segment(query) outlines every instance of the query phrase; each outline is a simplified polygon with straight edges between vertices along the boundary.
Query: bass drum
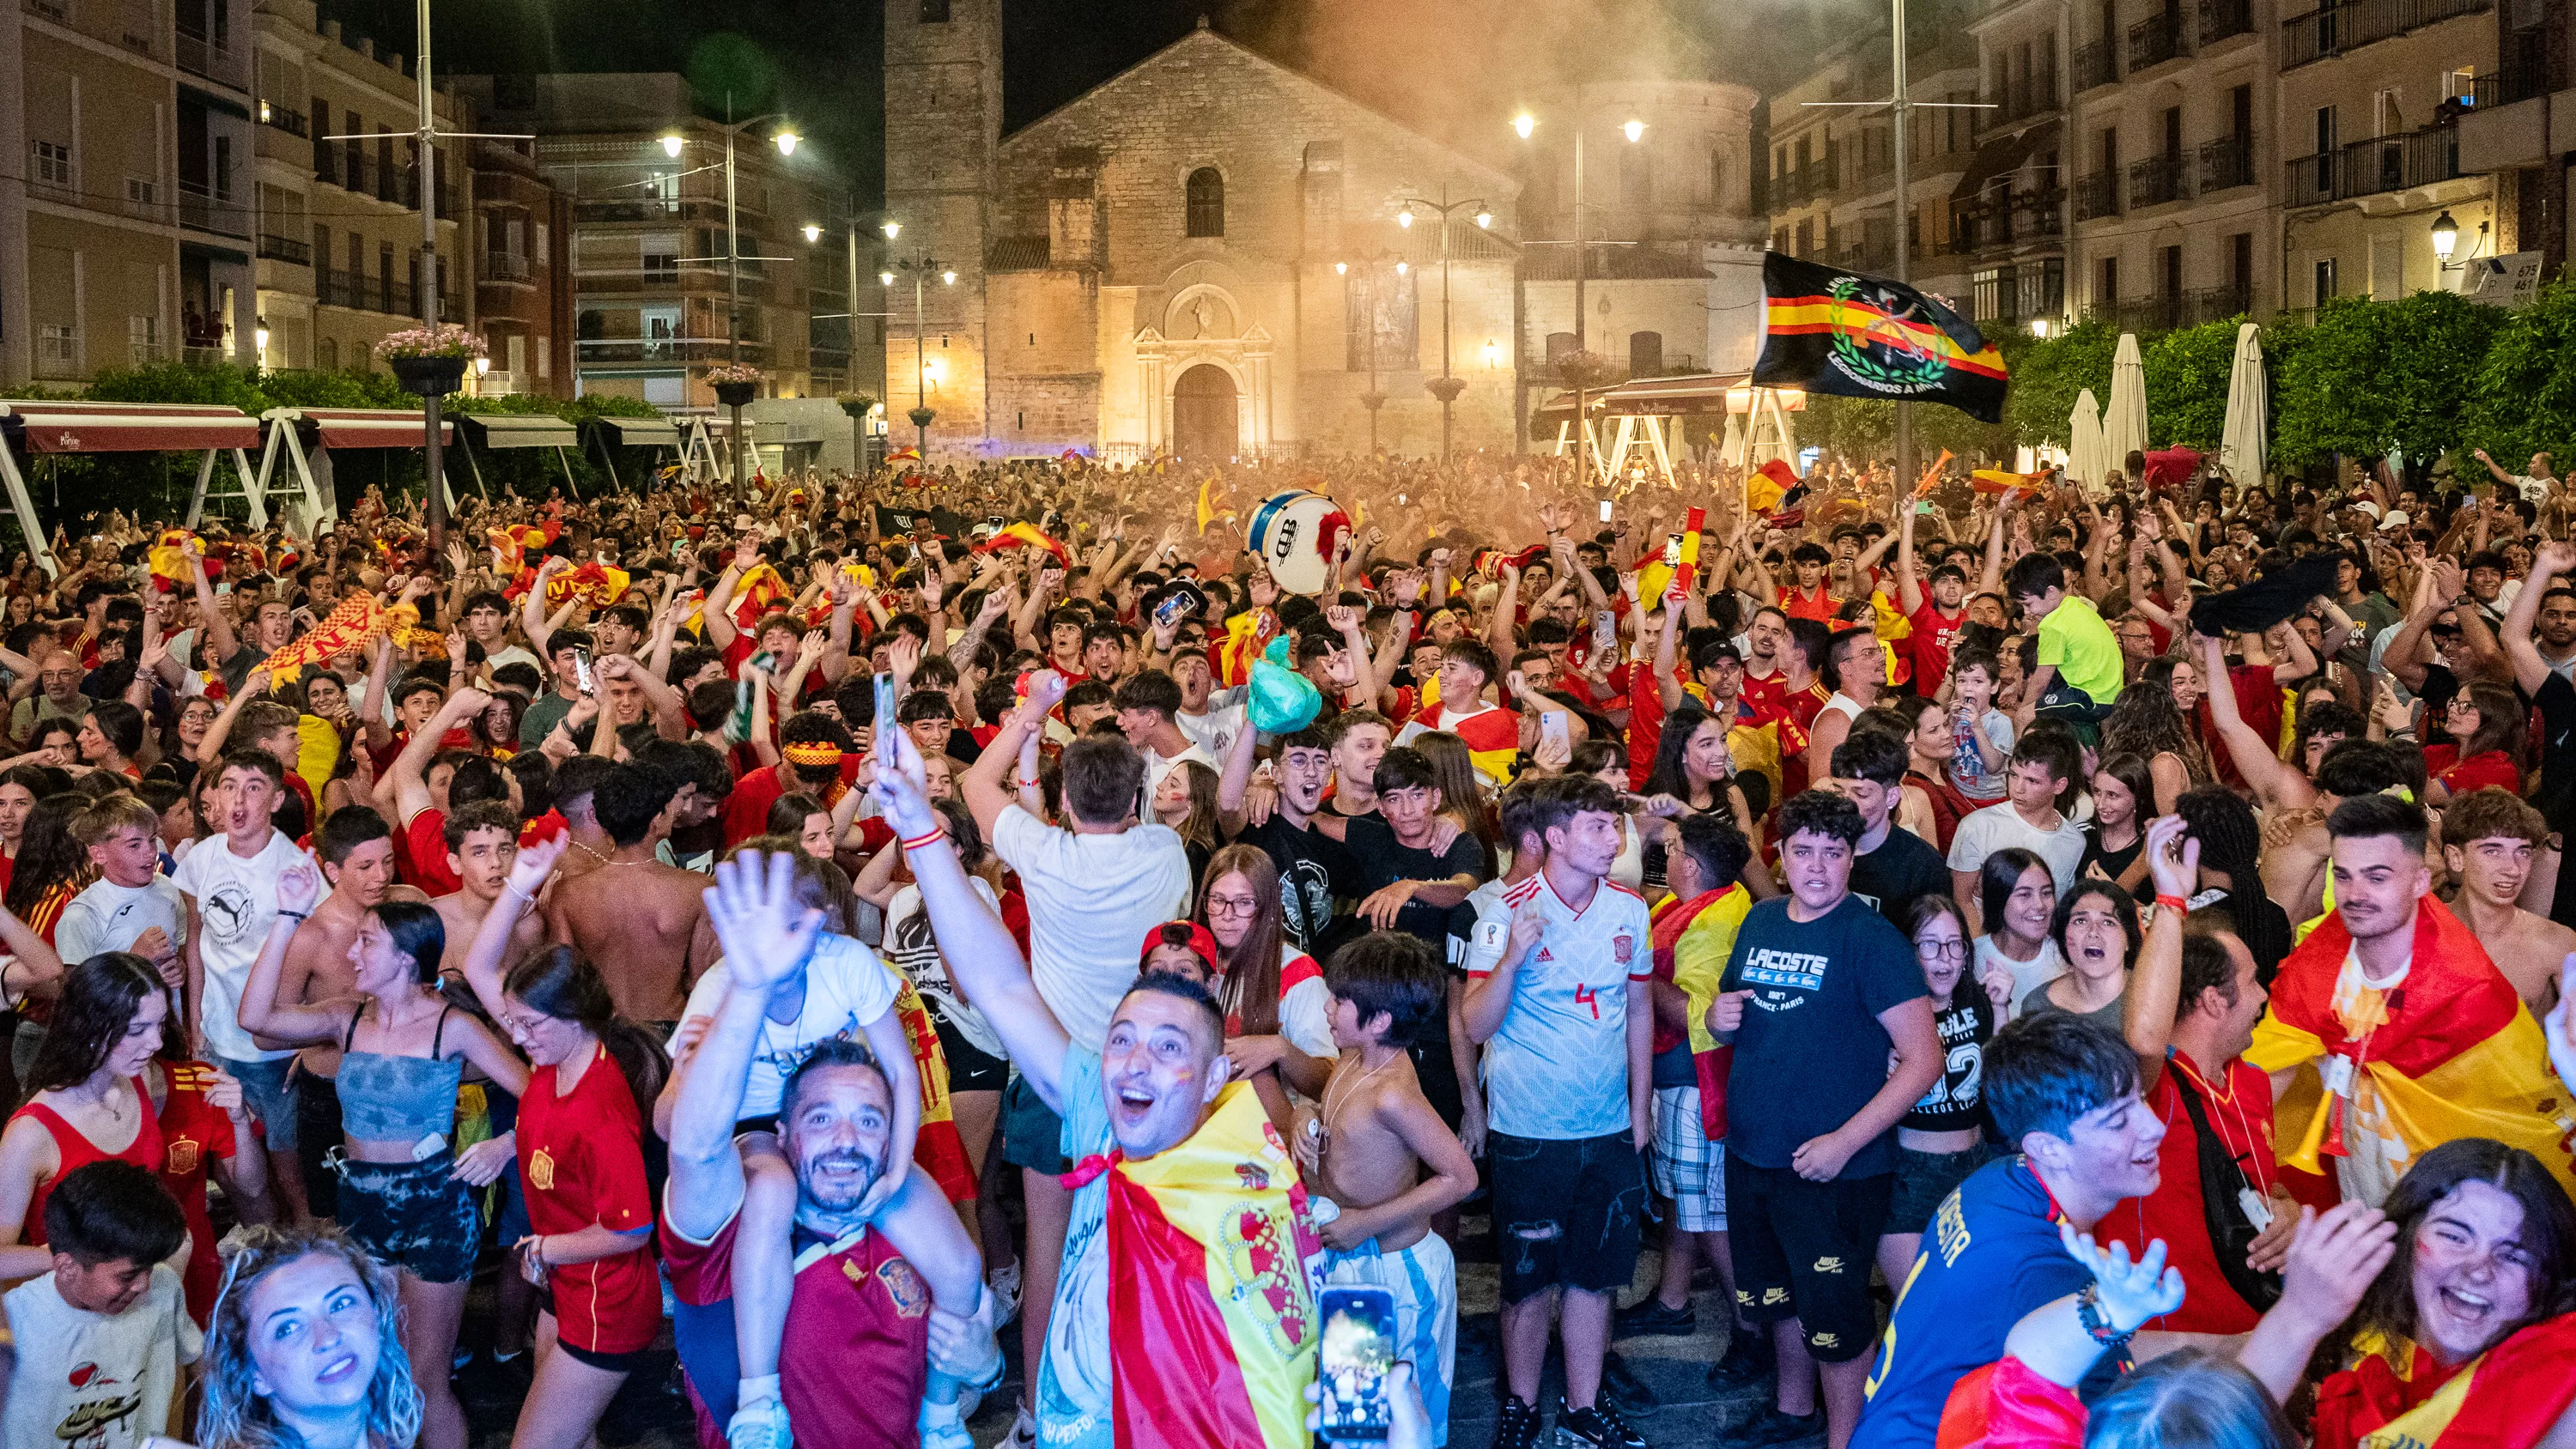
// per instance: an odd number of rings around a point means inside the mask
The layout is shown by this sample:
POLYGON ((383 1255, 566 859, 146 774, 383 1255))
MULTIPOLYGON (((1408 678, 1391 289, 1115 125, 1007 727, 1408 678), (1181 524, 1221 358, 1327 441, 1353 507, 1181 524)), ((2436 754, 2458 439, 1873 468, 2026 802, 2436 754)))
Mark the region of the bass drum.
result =
POLYGON ((1294 488, 1270 495, 1255 508, 1247 533, 1248 549, 1260 558, 1282 591, 1310 596, 1322 592, 1330 577, 1331 550, 1341 533, 1349 527, 1349 520, 1328 496, 1294 488))

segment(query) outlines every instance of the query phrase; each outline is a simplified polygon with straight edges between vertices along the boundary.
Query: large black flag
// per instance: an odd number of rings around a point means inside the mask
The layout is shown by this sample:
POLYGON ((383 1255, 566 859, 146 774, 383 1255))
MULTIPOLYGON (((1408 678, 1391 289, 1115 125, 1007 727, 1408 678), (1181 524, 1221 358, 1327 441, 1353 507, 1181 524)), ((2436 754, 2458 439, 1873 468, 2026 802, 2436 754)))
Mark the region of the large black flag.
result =
POLYGON ((1968 321, 1916 290, 1893 281, 1821 266, 1772 251, 1765 258, 1765 338, 1752 380, 1756 385, 1801 387, 1811 392, 1866 398, 1935 402, 1955 407, 1991 424, 2000 420, 2008 373, 2000 354, 1968 321))

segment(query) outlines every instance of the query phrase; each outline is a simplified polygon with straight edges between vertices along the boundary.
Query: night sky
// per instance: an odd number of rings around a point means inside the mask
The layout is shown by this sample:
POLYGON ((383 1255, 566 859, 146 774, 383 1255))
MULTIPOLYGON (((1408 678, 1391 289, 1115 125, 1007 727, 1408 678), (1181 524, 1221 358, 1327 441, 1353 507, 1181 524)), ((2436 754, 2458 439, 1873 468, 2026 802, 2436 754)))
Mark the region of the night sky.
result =
MULTIPOLYGON (((1504 122, 1534 85, 1629 76, 1734 80, 1764 88, 1820 48, 1839 21, 1877 9, 1876 0, 1324 0, 1005 0, 1005 130, 1025 124, 1188 33, 1203 12, 1218 30, 1413 126, 1501 162, 1510 150, 1504 122)), ((865 204, 881 192, 881 8, 869 0, 434 0, 438 73, 681 71, 695 79, 707 114, 720 114, 724 88, 735 90, 738 114, 785 110, 817 149, 816 161, 846 175, 865 204)), ((350 29, 412 51, 411 0, 321 0, 350 29)))

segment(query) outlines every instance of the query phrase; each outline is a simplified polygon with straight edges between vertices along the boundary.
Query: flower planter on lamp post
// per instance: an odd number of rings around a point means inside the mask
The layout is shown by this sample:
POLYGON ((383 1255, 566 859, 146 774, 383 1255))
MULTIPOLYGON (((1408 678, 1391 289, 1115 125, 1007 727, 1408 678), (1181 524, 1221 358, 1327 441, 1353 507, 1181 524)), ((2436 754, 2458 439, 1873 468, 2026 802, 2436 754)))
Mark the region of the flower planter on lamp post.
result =
POLYGON ((731 423, 731 444, 732 492, 737 508, 746 500, 748 483, 745 460, 742 408, 755 399, 766 376, 758 368, 747 364, 730 364, 709 369, 707 377, 720 403, 729 409, 731 423))
POLYGON ((1466 381, 1454 376, 1444 376, 1426 380, 1426 389, 1440 402, 1442 411, 1442 433, 1441 456, 1445 460, 1450 456, 1453 404, 1466 388, 1466 381))
POLYGON ((836 398, 837 403, 851 420, 853 448, 851 467, 853 475, 864 476, 867 471, 864 452, 864 432, 867 419, 876 406, 876 399, 865 394, 845 393, 836 398))
POLYGON ((405 391, 421 397, 424 419, 425 521, 433 556, 444 549, 447 513, 443 473, 442 402, 445 395, 460 390, 466 371, 475 359, 489 356, 484 339, 457 326, 434 324, 390 334, 378 342, 375 349, 405 391))

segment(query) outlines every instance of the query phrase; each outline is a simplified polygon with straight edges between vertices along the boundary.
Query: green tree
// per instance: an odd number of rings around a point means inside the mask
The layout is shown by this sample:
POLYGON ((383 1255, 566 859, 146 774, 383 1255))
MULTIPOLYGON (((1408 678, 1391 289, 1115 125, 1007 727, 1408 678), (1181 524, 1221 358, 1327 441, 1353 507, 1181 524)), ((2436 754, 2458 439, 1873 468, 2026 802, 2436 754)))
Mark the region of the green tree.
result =
POLYGON ((2511 470, 2518 470, 2533 451, 2551 451, 2564 462, 2576 454, 2576 278, 2564 276, 2543 286, 2531 307, 2507 314, 2495 331, 2477 374, 2461 443, 2484 448, 2511 470))
POLYGON ((2062 446, 2069 442, 2071 415, 2080 392, 2088 387, 2105 406, 2118 331, 2107 323, 2088 319, 2052 339, 2036 339, 2004 348, 2011 376, 2003 416, 2015 440, 2028 446, 2050 441, 2062 446))
POLYGON ((2205 453, 2215 451, 2223 434, 2239 319, 2232 318, 2170 331, 2144 341, 2142 353, 2151 446, 2186 446, 2205 453))
MULTIPOLYGON (((2448 292, 2426 291, 2389 304, 2346 298, 2326 304, 2278 366, 2275 462, 2294 468, 2310 466, 2335 453, 2370 459, 2401 451, 2410 459, 2427 462, 2461 443, 2469 411, 2479 392, 2490 346, 2508 315, 2448 292)), ((2514 411, 2522 405, 2489 393, 2499 407, 2514 411)))

